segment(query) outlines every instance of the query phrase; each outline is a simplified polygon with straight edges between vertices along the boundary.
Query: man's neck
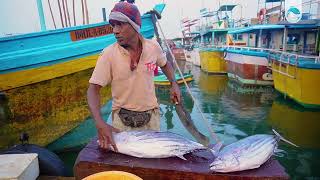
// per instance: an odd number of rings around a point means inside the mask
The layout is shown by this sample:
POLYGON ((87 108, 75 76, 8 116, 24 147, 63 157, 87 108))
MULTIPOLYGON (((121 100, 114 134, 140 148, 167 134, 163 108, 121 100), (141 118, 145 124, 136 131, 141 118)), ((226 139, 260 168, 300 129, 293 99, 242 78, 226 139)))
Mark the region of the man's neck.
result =
POLYGON ((128 45, 126 48, 128 51, 131 51, 135 52, 140 49, 138 48, 141 46, 140 42, 141 44, 140 40, 141 41, 139 37, 140 36, 135 36, 132 40, 128 45))

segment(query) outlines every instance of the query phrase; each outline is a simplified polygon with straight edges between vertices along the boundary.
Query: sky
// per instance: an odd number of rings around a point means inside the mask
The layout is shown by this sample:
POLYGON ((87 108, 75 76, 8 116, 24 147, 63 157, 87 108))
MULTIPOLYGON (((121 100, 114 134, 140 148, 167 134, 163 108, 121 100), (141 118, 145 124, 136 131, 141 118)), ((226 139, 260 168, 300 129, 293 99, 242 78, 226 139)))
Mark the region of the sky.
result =
MULTIPOLYGON (((200 16, 200 8, 207 8, 211 10, 218 10, 219 4, 238 4, 238 5, 233 12, 235 19, 239 19, 242 11, 242 17, 247 18, 256 17, 258 4, 258 0, 136 0, 136 4, 140 10, 141 13, 147 12, 153 8, 155 4, 165 2, 166 7, 163 13, 163 18, 160 20, 161 26, 167 38, 182 37, 180 20, 185 17, 196 18, 200 16)), ((7 34, 19 34, 40 31, 40 26, 36 0, 0 0, 0 36, 7 34)), ((90 23, 97 23, 103 21, 102 14, 102 8, 106 8, 107 16, 117 0, 87 0, 88 4, 89 19, 90 23)), ((42 0, 43 2, 44 13, 46 18, 47 29, 54 29, 48 4, 48 0, 42 0)), ((55 20, 59 29, 61 27, 57 0, 50 0, 55 20)), ((77 23, 82 22, 81 0, 75 0, 76 8, 76 13, 77 23)), ((72 0, 67 0, 70 14, 72 14, 72 0)))

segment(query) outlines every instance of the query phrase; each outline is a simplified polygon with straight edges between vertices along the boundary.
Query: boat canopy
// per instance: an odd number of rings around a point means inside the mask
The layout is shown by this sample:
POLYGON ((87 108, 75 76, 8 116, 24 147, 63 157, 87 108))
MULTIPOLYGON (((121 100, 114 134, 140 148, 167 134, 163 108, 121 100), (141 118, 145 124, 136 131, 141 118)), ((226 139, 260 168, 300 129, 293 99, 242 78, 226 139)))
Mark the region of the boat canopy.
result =
POLYGON ((280 2, 285 0, 266 0, 266 3, 270 3, 271 1, 271 3, 276 2, 280 2))
POLYGON ((154 10, 158 11, 157 12, 161 14, 163 11, 166 5, 164 4, 157 4, 156 6, 155 4, 154 10))
POLYGON ((219 11, 223 11, 221 12, 226 11, 232 11, 235 6, 238 6, 236 5, 224 5, 220 6, 221 7, 217 10, 219 11))
POLYGON ((292 24, 285 26, 291 29, 306 29, 315 28, 319 27, 319 25, 313 24, 292 24))
POLYGON ((268 24, 264 25, 256 25, 248 27, 242 28, 237 29, 228 31, 228 34, 232 34, 247 33, 258 30, 259 30, 263 29, 261 30, 269 29, 267 30, 278 29, 284 29, 285 27, 285 25, 277 25, 268 24))

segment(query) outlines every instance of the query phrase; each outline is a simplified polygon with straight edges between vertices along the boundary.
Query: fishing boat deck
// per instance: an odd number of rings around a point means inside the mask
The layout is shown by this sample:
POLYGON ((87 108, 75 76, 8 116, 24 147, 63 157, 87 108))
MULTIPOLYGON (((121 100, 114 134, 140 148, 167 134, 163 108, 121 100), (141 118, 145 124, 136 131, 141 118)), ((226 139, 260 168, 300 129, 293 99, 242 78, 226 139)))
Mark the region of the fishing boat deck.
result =
POLYGON ((272 158, 264 164, 258 169, 239 172, 227 173, 214 173, 210 172, 209 167, 210 164, 214 159, 210 153, 211 152, 203 151, 185 155, 187 161, 181 159, 176 157, 157 159, 153 159, 137 158, 100 149, 97 143, 97 138, 94 138, 78 155, 74 168, 74 174, 76 179, 81 179, 92 174, 100 172, 113 170, 130 172, 146 180, 150 179, 154 180, 161 179, 198 179, 204 180, 223 179, 289 179, 288 175, 278 161, 272 158))

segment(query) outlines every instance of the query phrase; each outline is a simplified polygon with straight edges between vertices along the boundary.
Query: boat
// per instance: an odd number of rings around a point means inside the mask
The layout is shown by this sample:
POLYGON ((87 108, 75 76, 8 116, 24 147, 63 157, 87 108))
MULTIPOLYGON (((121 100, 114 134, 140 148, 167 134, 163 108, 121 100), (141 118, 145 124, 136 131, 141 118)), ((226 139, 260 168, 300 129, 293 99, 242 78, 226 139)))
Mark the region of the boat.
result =
POLYGON ((199 52, 200 54, 200 58, 201 70, 208 73, 219 74, 225 74, 227 73, 226 68, 226 62, 224 58, 224 48, 222 48, 218 47, 226 44, 226 38, 228 30, 229 29, 212 29, 203 34, 204 38, 207 39, 206 37, 212 37, 213 40, 211 45, 203 46, 201 47, 199 52))
POLYGON ((318 23, 310 24, 302 24, 303 22, 299 24, 286 24, 283 33, 286 33, 289 38, 293 36, 293 35, 300 39, 299 42, 295 43, 285 44, 283 51, 271 51, 269 56, 272 70, 275 88, 286 97, 291 98, 299 104, 306 108, 320 108, 320 97, 318 92, 320 81, 320 58, 318 54, 319 50, 316 39, 319 39, 318 31, 319 27, 318 23))
MULTIPOLYGON (((306 8, 300 21, 295 23, 289 22, 285 19, 278 16, 280 12, 276 13, 282 8, 281 3, 278 8, 262 9, 258 15, 258 21, 252 21, 250 26, 227 32, 238 38, 240 34, 243 40, 247 39, 247 44, 244 46, 227 46, 226 49, 227 55, 226 55, 228 75, 231 79, 234 79, 244 85, 274 85, 275 89, 281 93, 285 98, 288 97, 294 100, 298 103, 306 108, 320 108, 320 98, 317 92, 319 82, 320 84, 319 72, 320 67, 319 56, 319 23, 320 19, 316 16, 310 14, 306 8)), ((265 1, 268 3, 274 1, 265 1)), ((311 1, 309 11, 311 6, 311 1)))
MULTIPOLYGON (((88 86, 88 82, 93 68, 102 49, 117 41, 112 33, 112 28, 107 21, 94 24, 88 24, 51 30, 47 30, 7 37, 0 38, 0 109, 3 110, 0 114, 0 149, 8 147, 18 143, 18 135, 23 132, 27 132, 30 136, 30 143, 45 146, 57 139, 72 129, 76 127, 87 118, 90 114, 86 105, 86 91, 88 86)), ((153 14, 147 13, 142 16, 142 25, 141 32, 144 37, 149 39, 154 37, 155 26, 152 20, 153 14)), ((101 97, 105 100, 111 99, 111 91, 109 86, 102 91, 101 97)), ((155 10, 161 13, 164 7, 164 4, 155 5, 155 10)), ((40 17, 43 17, 42 2, 39 0, 38 3, 40 17)))
POLYGON ((234 28, 234 20, 232 17, 232 12, 237 5, 226 4, 219 7, 217 11, 210 12, 209 10, 203 9, 200 11, 201 17, 205 19, 206 23, 202 26, 200 31, 201 35, 200 57, 201 70, 208 73, 221 74, 227 74, 226 67, 226 62, 224 59, 224 48, 219 47, 221 46, 230 45, 227 37, 227 33, 230 28, 234 28))
MULTIPOLYGON (((169 86, 171 85, 169 81, 165 75, 163 74, 161 75, 156 76, 152 79, 154 80, 154 84, 158 86, 169 86)), ((178 84, 182 84, 184 83, 183 79, 187 82, 191 82, 193 79, 193 75, 190 73, 184 73, 182 78, 180 74, 176 73, 175 76, 175 78, 178 84)))
MULTIPOLYGON (((97 59, 102 49, 114 43, 116 39, 113 34, 111 25, 107 22, 103 22, 101 23, 51 30, 0 38, 0 61, 1 65, 0 70, 0 91, 3 91, 43 81, 63 76, 94 67, 97 59)), ((142 16, 142 24, 141 33, 144 37, 149 39, 154 36, 154 27, 152 21, 152 14, 146 14, 142 16)))
POLYGON ((184 45, 182 43, 182 38, 173 38, 175 39, 167 40, 167 41, 170 47, 175 59, 178 60, 185 61, 186 59, 184 51, 184 45))
MULTIPOLYGON (((0 96, 0 109, 4 110, 0 114, 0 149, 4 149, 19 143, 19 135, 24 132, 29 133, 29 143, 44 146, 57 139, 83 122, 90 114, 87 106, 86 93, 88 86, 88 81, 92 72, 92 68, 61 77, 12 89, 2 92, 0 96)), ((101 98, 105 100, 111 99, 111 89, 110 86, 101 90, 101 98)))
POLYGON ((246 45, 238 46, 231 45, 225 48, 225 53, 226 51, 225 59, 227 62, 227 72, 229 78, 238 82, 243 85, 251 85, 272 86, 273 84, 272 72, 268 67, 269 65, 268 52, 263 49, 271 49, 271 39, 275 39, 278 38, 279 32, 285 27, 282 25, 278 25, 267 24, 263 25, 255 25, 248 27, 241 28, 228 31, 228 35, 232 36, 238 40, 247 41, 246 45))
POLYGON ((185 48, 184 52, 186 57, 186 61, 190 62, 194 65, 200 67, 201 65, 200 60, 199 43, 198 41, 197 43, 197 38, 198 40, 200 36, 201 35, 196 32, 195 31, 195 36, 190 40, 194 42, 192 44, 185 48))
POLYGON ((182 18, 181 23, 182 31, 184 48, 184 52, 186 60, 187 61, 192 63, 197 66, 200 66, 199 45, 200 43, 200 32, 199 32, 194 28, 192 27, 198 27, 199 25, 199 20, 201 20, 197 18, 193 19, 187 17, 183 19, 182 18))

